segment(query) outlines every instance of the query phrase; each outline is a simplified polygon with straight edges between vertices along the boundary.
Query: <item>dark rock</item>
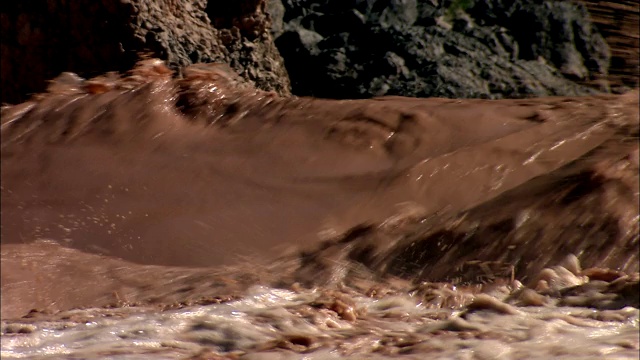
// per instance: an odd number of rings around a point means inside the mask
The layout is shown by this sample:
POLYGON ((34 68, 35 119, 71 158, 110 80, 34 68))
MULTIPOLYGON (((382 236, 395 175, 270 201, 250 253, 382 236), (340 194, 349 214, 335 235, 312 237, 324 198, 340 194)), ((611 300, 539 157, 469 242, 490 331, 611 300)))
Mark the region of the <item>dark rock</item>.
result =
POLYGON ((271 31, 274 36, 275 37, 279 36, 284 30, 284 23, 285 9, 281 1, 267 1, 267 5, 266 12, 270 15, 271 19, 271 31))
POLYGON ((322 41, 322 36, 313 31, 302 28, 297 29, 284 32, 283 34, 276 39, 276 45, 280 50, 282 56, 289 59, 293 63, 297 63, 299 66, 292 66, 287 69, 291 80, 291 84, 292 88, 304 88, 308 83, 313 82, 317 74, 313 72, 309 72, 305 65, 318 58, 315 57, 319 52, 317 45, 322 41))
POLYGON ((43 91, 48 80, 65 71, 72 71, 88 78, 109 71, 127 71, 145 53, 163 59, 174 70, 196 62, 223 62, 228 64, 245 79, 261 89, 273 91, 285 95, 289 93, 289 81, 282 60, 269 33, 270 19, 265 10, 265 0, 248 0, 229 2, 215 0, 177 1, 172 0, 154 1, 150 0, 88 1, 53 1, 31 0, 4 4, 0 15, 2 22, 1 42, 2 102, 21 102, 30 93, 43 91))
POLYGON ((302 19, 301 26, 312 29, 322 35, 329 36, 336 33, 345 32, 360 31, 363 27, 366 20, 363 14, 362 14, 356 10, 349 11, 338 14, 329 14, 323 15, 311 14, 302 19))
POLYGON ((572 78, 584 79, 592 73, 606 74, 608 70, 610 54, 606 42, 589 19, 588 12, 584 6, 568 2, 549 1, 503 0, 481 0, 466 10, 476 20, 479 25, 496 25, 509 29, 512 35, 519 45, 521 59, 532 60, 542 57, 548 60, 564 74, 572 78))
POLYGON ((536 0, 525 1, 479 0, 472 1, 358 0, 287 0, 280 2, 285 10, 283 29, 287 29, 276 41, 292 81, 292 91, 297 95, 337 98, 362 98, 384 95, 498 98, 555 95, 580 95, 598 92, 575 82, 606 75, 609 61, 608 47, 591 22, 583 6, 571 3, 536 0), (314 31, 314 41, 294 41, 294 34, 307 34, 305 30, 314 31))

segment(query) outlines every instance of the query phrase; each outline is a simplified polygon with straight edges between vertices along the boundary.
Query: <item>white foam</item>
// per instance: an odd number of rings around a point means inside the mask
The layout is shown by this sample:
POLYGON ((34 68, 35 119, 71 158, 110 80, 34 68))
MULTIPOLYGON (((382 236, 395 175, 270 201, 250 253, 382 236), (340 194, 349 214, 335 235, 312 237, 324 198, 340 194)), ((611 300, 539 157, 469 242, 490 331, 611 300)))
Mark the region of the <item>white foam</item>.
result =
MULTIPOLYGON (((247 359, 293 359, 371 358, 358 352, 351 355, 343 354, 334 346, 325 346, 305 354, 281 350, 266 352, 255 351, 259 347, 288 335, 306 336, 315 339, 333 340, 362 338, 365 343, 368 335, 380 339, 384 337, 415 337, 419 339, 414 346, 414 352, 429 351, 439 358, 462 359, 508 359, 513 358, 546 359, 550 358, 593 359, 604 358, 637 359, 639 339, 638 309, 626 308, 618 311, 623 315, 624 321, 599 321, 589 317, 598 310, 564 307, 520 307, 516 315, 499 314, 492 311, 478 311, 466 314, 464 320, 449 311, 450 319, 434 320, 443 309, 427 309, 410 296, 390 296, 379 300, 363 297, 354 298, 356 306, 363 315, 354 323, 342 319, 330 310, 326 312, 334 326, 297 313, 301 306, 311 303, 320 294, 309 291, 300 293, 257 286, 244 299, 227 303, 192 307, 161 312, 135 308, 108 310, 75 310, 69 314, 84 315, 94 320, 84 323, 65 321, 34 322, 30 328, 33 332, 25 334, 3 334, 2 339, 2 359, 75 357, 88 358, 103 358, 107 353, 109 358, 126 360, 172 358, 193 355, 205 349, 220 352, 251 352, 247 359), (458 322, 488 334, 486 339, 449 337, 445 342, 440 336, 429 333, 458 322), (93 316, 111 311, 116 317, 93 316)), ((21 324, 3 322, 3 329, 21 324)), ((371 341, 371 349, 376 347, 375 341, 371 341)))

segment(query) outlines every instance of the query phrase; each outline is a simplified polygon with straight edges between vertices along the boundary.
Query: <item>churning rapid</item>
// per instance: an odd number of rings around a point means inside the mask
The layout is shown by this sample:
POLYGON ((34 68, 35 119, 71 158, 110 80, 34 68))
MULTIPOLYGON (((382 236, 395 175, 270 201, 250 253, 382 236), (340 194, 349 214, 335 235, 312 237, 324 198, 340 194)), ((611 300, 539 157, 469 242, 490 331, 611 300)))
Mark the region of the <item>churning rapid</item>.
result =
MULTIPOLYGON (((25 103, 2 108, 2 357, 126 355, 239 357, 266 353, 282 357, 305 353, 318 359, 375 353, 379 356, 432 353, 454 358, 463 347, 496 358, 489 341, 510 356, 534 354, 515 331, 539 321, 599 329, 599 336, 567 337, 587 345, 589 338, 605 339, 603 348, 583 356, 610 354, 638 357, 639 192, 638 93, 569 98, 563 97, 493 101, 385 97, 366 100, 331 100, 279 97, 244 84, 227 66, 216 64, 190 66, 179 80, 158 60, 144 60, 126 76, 111 74, 86 81, 69 72, 52 81, 48 91, 25 103), (110 345, 109 335, 119 331, 129 334, 110 345), (127 333, 142 326, 147 333, 127 333), (55 341, 45 334, 59 331, 55 341)), ((555 355, 551 346, 535 356, 555 355)))

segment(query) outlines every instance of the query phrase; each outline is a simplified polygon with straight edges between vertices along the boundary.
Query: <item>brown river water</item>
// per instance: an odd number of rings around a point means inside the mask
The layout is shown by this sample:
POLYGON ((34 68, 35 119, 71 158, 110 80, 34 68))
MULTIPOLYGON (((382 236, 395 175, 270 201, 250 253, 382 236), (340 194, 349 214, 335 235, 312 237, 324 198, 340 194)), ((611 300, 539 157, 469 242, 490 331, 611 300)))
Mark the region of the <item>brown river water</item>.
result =
POLYGON ((276 96, 245 85, 225 65, 193 65, 177 80, 158 60, 145 60, 124 77, 113 73, 87 81, 67 72, 51 82, 49 90, 24 104, 2 107, 1 154, 2 358, 131 359, 338 359, 439 358, 456 359, 639 358, 639 208, 638 92, 577 98, 563 97, 492 101, 387 97, 365 100, 330 100, 276 96))

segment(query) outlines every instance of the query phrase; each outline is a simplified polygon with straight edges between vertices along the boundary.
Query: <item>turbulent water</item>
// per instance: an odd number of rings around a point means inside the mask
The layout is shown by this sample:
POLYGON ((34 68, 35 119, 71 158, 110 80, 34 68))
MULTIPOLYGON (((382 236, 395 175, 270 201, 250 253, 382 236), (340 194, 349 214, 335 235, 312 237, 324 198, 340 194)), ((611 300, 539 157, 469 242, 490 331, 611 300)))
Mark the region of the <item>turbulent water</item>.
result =
POLYGON ((185 78, 176 80, 159 61, 146 60, 124 77, 112 73, 89 81, 68 73, 53 81, 49 90, 26 103, 2 108, 2 358, 157 358, 244 359, 419 358, 485 359, 552 358, 635 358, 639 357, 638 93, 585 97, 488 101, 478 100, 416 99, 396 97, 351 101, 277 97, 246 85, 221 65, 198 65, 184 70, 185 78))
MULTIPOLYGON (((616 310, 600 310, 579 306, 588 304, 607 308, 601 303, 612 299, 593 289, 555 299, 514 283, 497 287, 483 294, 474 294, 462 289, 421 284, 408 291, 390 291, 385 294, 364 294, 351 290, 282 290, 260 286, 251 287, 242 298, 219 304, 192 306, 161 311, 151 308, 90 309, 65 311, 47 319, 25 319, 2 323, 2 358, 96 358, 131 359, 146 358, 337 359, 391 358, 397 357, 420 359, 425 357, 459 359, 542 359, 555 358, 578 359, 633 359, 638 357, 639 337, 639 312, 637 307, 626 306, 616 310)), ((564 268, 555 267, 562 280, 554 285, 555 291, 586 282, 564 268)))
POLYGON ((630 307, 605 311, 575 307, 497 307, 476 311, 450 311, 426 306, 415 296, 388 296, 378 299, 362 296, 349 297, 356 312, 367 313, 356 321, 326 309, 316 310, 323 296, 317 292, 295 292, 261 287, 251 288, 244 299, 223 304, 193 307, 161 312, 131 308, 112 310, 69 311, 59 315, 58 319, 38 322, 21 321, 3 324, 2 358, 88 358, 136 359, 145 357, 160 359, 185 358, 198 354, 204 358, 216 358, 213 353, 227 353, 228 358, 257 359, 342 359, 389 358, 401 355, 405 358, 420 359, 424 357, 458 359, 546 359, 553 358, 576 359, 633 359, 638 357, 638 309, 630 307))

